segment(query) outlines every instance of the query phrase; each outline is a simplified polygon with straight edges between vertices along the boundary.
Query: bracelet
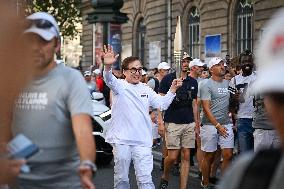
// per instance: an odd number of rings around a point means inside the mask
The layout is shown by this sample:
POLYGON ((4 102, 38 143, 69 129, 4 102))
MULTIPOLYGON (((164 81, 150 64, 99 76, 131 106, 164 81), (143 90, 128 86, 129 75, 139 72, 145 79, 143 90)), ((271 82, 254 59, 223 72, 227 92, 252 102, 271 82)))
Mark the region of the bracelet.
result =
POLYGON ((218 122, 215 126, 216 129, 221 126, 220 122, 219 124, 218 122))
POLYGON ((83 160, 82 162, 81 160, 80 166, 86 166, 90 168, 93 174, 93 177, 95 177, 97 171, 97 167, 95 163, 94 163, 90 160, 83 160))

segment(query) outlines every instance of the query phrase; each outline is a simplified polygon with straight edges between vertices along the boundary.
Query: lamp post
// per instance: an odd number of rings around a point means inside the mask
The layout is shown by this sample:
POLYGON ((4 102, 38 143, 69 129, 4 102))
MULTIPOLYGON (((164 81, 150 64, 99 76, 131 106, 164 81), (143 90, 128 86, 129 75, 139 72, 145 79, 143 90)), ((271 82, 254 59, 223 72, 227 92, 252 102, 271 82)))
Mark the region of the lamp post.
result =
MULTIPOLYGON (((119 12, 123 5, 123 0, 91 0, 91 4, 94 9, 94 11, 88 14, 87 20, 91 24, 93 24, 93 64, 100 64, 96 60, 97 55, 99 54, 100 50, 104 44, 110 44, 113 48, 116 53, 121 53, 121 24, 126 23, 128 19, 127 14, 119 12)), ((120 59, 114 65, 115 69, 120 67, 120 59)), ((101 65, 96 65, 99 66, 101 65)))

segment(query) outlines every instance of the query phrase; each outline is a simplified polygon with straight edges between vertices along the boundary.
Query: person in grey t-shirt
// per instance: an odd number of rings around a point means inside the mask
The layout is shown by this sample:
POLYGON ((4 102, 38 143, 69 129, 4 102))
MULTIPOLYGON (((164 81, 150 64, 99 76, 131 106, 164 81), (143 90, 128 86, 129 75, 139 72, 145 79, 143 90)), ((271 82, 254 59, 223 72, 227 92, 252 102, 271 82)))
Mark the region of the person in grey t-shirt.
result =
POLYGON ((272 125, 272 122, 268 119, 264 104, 264 99, 263 95, 255 95, 254 100, 254 104, 255 108, 253 116, 253 120, 252 125, 255 130, 253 134, 254 138, 254 151, 256 152, 260 150, 260 149, 271 148, 276 148, 280 147, 281 142, 278 134, 275 130, 272 125))
POLYGON ((230 122, 229 113, 229 93, 228 89, 229 81, 223 79, 225 72, 224 63, 221 58, 216 57, 209 60, 209 69, 212 75, 212 77, 205 82, 201 87, 199 93, 200 98, 204 113, 202 117, 202 125, 200 129, 201 145, 201 150, 204 151, 204 155, 202 163, 202 181, 201 186, 204 188, 209 188, 209 183, 210 169, 214 159, 217 149, 217 145, 220 145, 223 157, 222 172, 226 169, 230 162, 232 157, 234 144, 234 136, 232 126, 230 122))
POLYGON ((58 26, 55 19, 49 14, 42 12, 38 12, 27 17, 26 22, 30 23, 23 36, 29 43, 32 56, 31 60, 36 70, 33 80, 21 93, 16 101, 12 123, 12 134, 14 136, 20 133, 25 135, 39 147, 40 151, 28 160, 27 164, 30 168, 30 172, 20 174, 14 186, 11 186, 12 189, 16 188, 23 189, 27 188, 32 189, 44 188, 49 189, 59 188, 78 189, 82 188, 87 189, 94 189, 93 176, 96 167, 94 163, 95 157, 95 146, 92 134, 92 126, 91 121, 92 109, 90 96, 85 81, 79 72, 71 68, 56 64, 54 60, 54 54, 58 52, 60 48, 60 39, 58 26))

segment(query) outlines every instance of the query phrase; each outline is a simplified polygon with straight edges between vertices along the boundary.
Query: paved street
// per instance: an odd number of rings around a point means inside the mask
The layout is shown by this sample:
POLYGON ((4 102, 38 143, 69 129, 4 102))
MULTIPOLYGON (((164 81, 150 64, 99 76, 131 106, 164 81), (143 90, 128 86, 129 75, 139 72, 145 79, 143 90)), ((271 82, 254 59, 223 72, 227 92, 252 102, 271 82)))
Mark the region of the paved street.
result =
MULTIPOLYGON (((99 170, 95 180, 96 186, 99 189, 112 189, 113 187, 113 167, 114 163, 113 162, 108 166, 99 168, 99 170)), ((160 154, 156 151, 154 151, 154 160, 155 158, 154 165, 154 169, 152 173, 154 183, 156 188, 158 187, 161 175, 162 175, 162 171, 159 170, 159 166, 160 162, 157 161, 160 154)), ((196 167, 192 167, 192 173, 190 174, 189 183, 189 189, 199 189, 200 187, 200 179, 198 179, 196 172, 196 167)), ((129 177, 130 179, 131 189, 137 189, 136 181, 135 176, 133 165, 132 164, 130 171, 129 177)), ((171 175, 171 179, 169 183, 169 189, 178 189, 178 186, 179 178, 180 177, 171 175)))

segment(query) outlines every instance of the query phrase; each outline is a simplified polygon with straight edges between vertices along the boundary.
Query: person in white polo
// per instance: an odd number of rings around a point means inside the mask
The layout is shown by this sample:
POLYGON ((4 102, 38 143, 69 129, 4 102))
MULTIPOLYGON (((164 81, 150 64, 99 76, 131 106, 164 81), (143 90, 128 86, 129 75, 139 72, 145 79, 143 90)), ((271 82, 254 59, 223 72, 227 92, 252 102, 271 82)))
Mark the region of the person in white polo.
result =
POLYGON ((222 152, 223 161, 222 166, 222 173, 228 165, 231 160, 233 152, 234 142, 234 136, 231 122, 229 116, 229 99, 230 95, 228 89, 229 81, 222 79, 225 73, 225 69, 223 60, 219 57, 215 57, 210 60, 208 66, 211 73, 212 77, 203 84, 199 90, 200 94, 199 94, 204 113, 201 120, 202 124, 200 129, 201 145, 201 150, 204 151, 204 155, 202 163, 202 180, 201 184, 203 188, 209 188, 209 182, 210 170, 212 162, 213 162, 215 153, 217 149, 217 145, 220 145, 222 152))

